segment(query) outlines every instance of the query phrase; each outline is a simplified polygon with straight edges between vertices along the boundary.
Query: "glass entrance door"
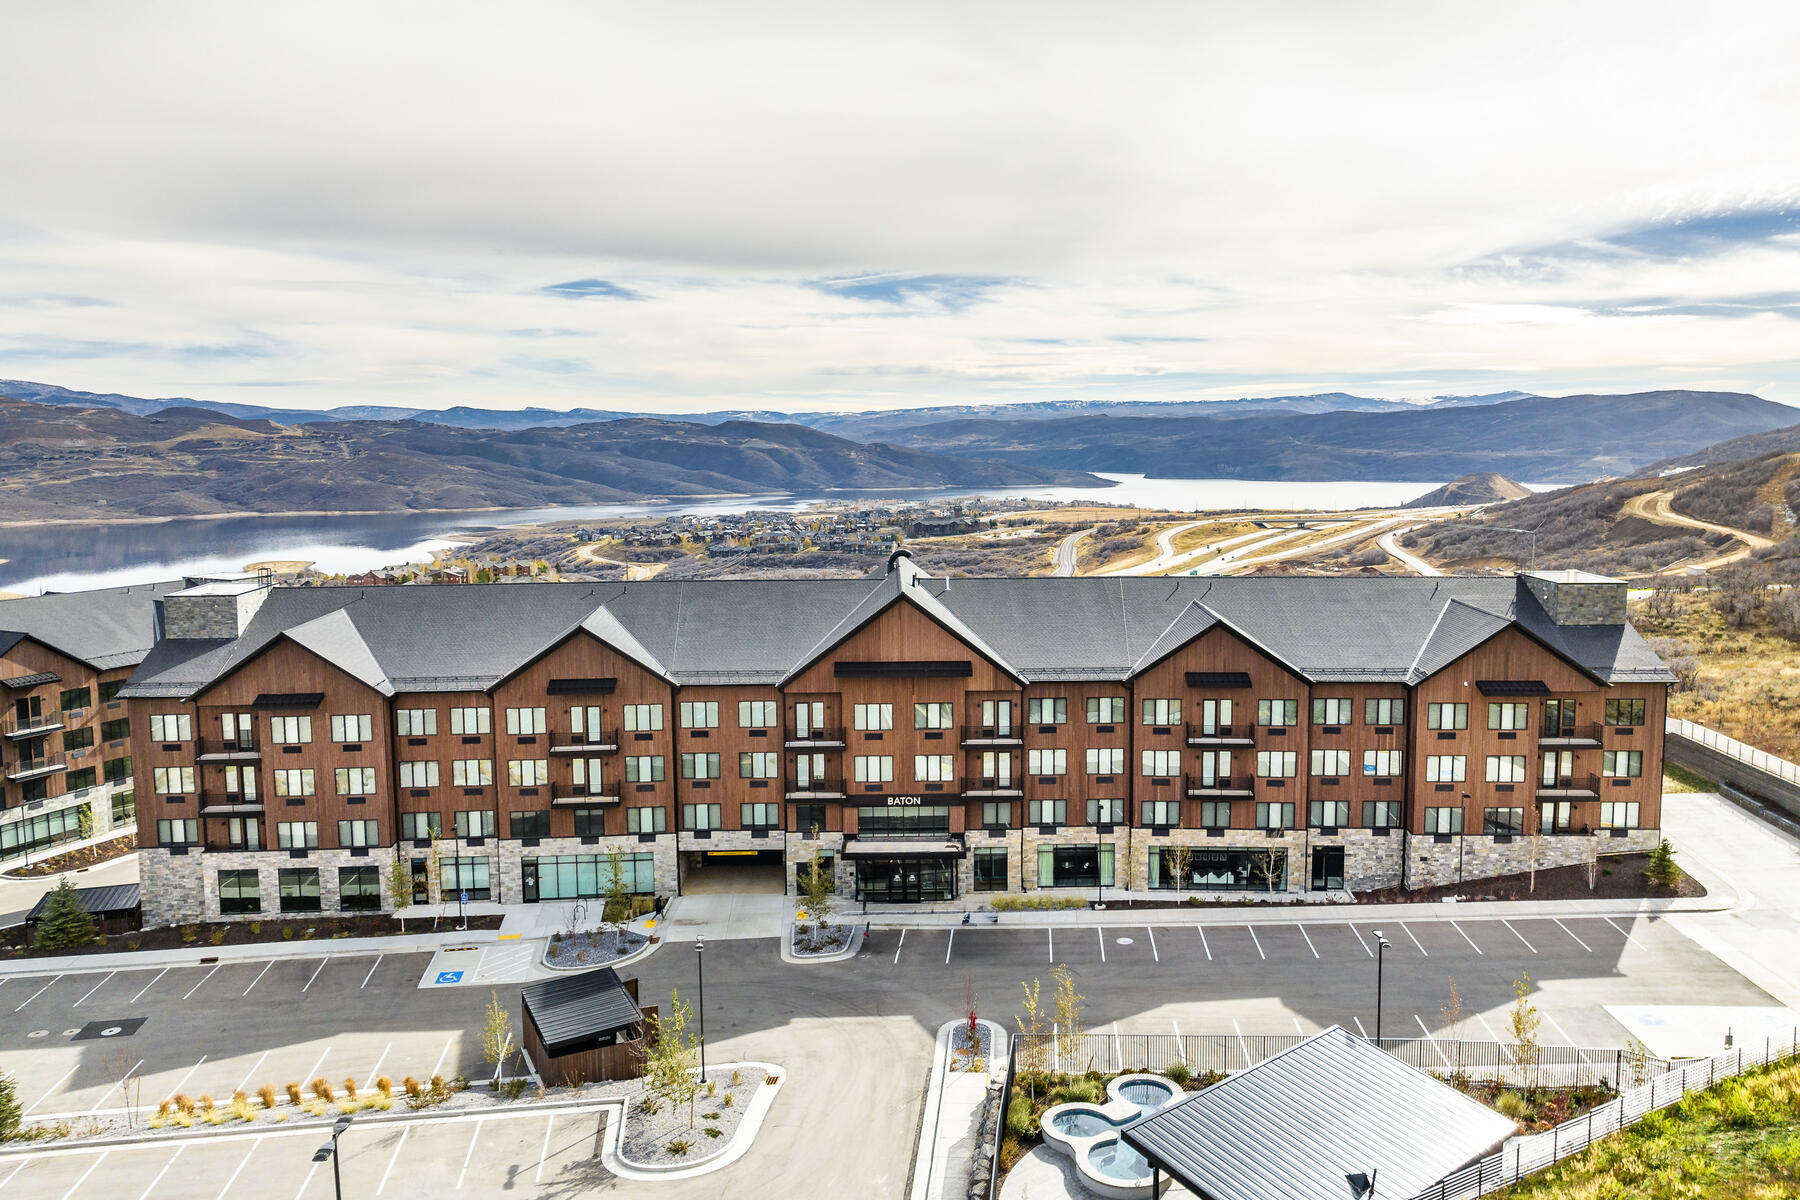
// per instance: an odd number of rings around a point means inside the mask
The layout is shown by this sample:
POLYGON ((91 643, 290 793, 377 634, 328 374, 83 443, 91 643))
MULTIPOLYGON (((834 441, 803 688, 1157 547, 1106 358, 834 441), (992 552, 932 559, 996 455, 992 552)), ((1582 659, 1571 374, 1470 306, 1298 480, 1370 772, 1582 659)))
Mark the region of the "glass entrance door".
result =
POLYGON ((955 859, 897 858, 862 860, 857 863, 857 899, 896 903, 955 899, 955 859))
POLYGON ((1341 890, 1344 886, 1344 864, 1345 852, 1343 847, 1316 847, 1312 852, 1312 890, 1341 890))

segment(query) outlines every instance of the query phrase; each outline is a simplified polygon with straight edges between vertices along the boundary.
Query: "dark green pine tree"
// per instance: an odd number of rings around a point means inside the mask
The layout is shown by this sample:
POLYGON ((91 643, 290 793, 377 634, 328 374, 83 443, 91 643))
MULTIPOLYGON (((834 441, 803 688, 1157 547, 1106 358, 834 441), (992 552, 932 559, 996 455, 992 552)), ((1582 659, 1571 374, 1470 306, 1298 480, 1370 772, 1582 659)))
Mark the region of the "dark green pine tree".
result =
POLYGON ((35 940, 40 949, 55 950, 92 944, 97 935, 96 924, 92 915, 86 910, 72 885, 65 878, 51 894, 46 908, 37 925, 35 940))

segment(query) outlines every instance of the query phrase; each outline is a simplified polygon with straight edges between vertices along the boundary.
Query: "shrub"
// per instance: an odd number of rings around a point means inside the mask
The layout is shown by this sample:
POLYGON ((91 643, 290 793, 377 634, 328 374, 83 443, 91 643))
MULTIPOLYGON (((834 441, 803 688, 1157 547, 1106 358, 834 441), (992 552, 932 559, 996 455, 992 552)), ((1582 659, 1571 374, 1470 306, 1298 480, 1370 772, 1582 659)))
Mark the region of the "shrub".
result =
POLYGON ((1008 1137, 1012 1139, 1025 1140, 1035 1139, 1039 1135, 1040 1129, 1038 1116, 1029 1097, 1022 1095, 1015 1095, 1007 1106, 1005 1124, 1008 1137))
POLYGON ((1515 1121, 1523 1121, 1528 1113, 1528 1105, 1522 1096, 1513 1091, 1503 1091, 1494 1100, 1493 1107, 1503 1115, 1515 1121))
POLYGON ((717 1086, 716 1081, 708 1080, 705 1089, 705 1095, 710 1098, 715 1096, 717 1091, 717 1086))
POLYGON ((390 1077, 384 1076, 379 1076, 375 1082, 375 1087, 382 1097, 386 1098, 391 1097, 393 1087, 393 1083, 390 1077))
POLYGON ((1088 905, 1085 896, 1059 895, 1047 895, 1039 893, 1027 896, 998 895, 991 898, 991 907, 996 911, 1049 910, 1084 908, 1088 905))
POLYGON ((195 1101, 187 1095, 178 1093, 173 1098, 175 1106, 183 1115, 192 1116, 195 1111, 195 1101))
MULTIPOLYGON (((22 1123, 23 1114, 18 1098, 16 1081, 10 1073, 0 1072, 0 1142, 16 1136, 22 1123)), ((166 1102, 158 1109, 158 1116, 166 1116, 166 1102)))
POLYGON ((731 1074, 730 1079, 730 1084, 735 1087, 740 1085, 742 1081, 741 1074, 741 1070, 734 1069, 731 1074))
POLYGON ((242 1092, 238 1092, 234 1096, 230 1106, 230 1114, 235 1119, 247 1122, 253 1122, 255 1118, 254 1111, 247 1098, 242 1092))
POLYGON ((199 933, 199 926, 192 924, 181 926, 180 932, 183 942, 189 944, 193 943, 198 939, 199 933))
POLYGON ((639 1103, 639 1111, 646 1115, 654 1115, 660 1111, 661 1103, 654 1096, 646 1095, 639 1103))
MULTIPOLYGON (((160 1119, 165 1119, 170 1116, 173 1104, 171 1099, 166 1098, 159 1102, 156 1111, 156 1117, 160 1119)), ((5 1136, 6 1131, 0 1127, 0 1136, 5 1136)))
POLYGON ((343 1081, 343 1087, 349 1099, 354 1101, 358 1098, 358 1094, 356 1080, 352 1077, 346 1077, 343 1081))
POLYGON ((710 1138, 717 1138, 722 1136, 722 1130, 711 1126, 703 1127, 704 1134, 710 1138))
POLYGON ((205 1113, 211 1113, 216 1107, 214 1099, 210 1094, 203 1094, 199 1099, 198 1106, 201 1111, 205 1113))
POLYGON ((310 1088, 316 1098, 327 1103, 335 1101, 335 1091, 329 1082, 322 1078, 318 1078, 312 1081, 310 1088))
POLYGON ((262 922, 258 921, 253 921, 248 923, 250 932, 254 935, 260 935, 262 928, 262 922))
POLYGON ((265 1109, 272 1109, 276 1107, 277 1101, 277 1095, 273 1086, 266 1084, 258 1089, 258 1095, 265 1109))
POLYGON ((666 1149, 672 1155, 678 1157, 684 1156, 691 1148, 691 1144, 684 1139, 676 1139, 667 1144, 666 1149))
POLYGON ((402 1086, 405 1093, 409 1098, 417 1099, 421 1093, 421 1086, 415 1078, 409 1075, 403 1079, 402 1086))
POLYGON ((1010 1134, 1003 1139, 999 1148, 998 1157, 999 1168, 1003 1173, 1011 1170, 1028 1150, 1027 1144, 1010 1134))
POLYGON ((1186 1062, 1178 1060, 1169 1064, 1162 1073, 1173 1082, 1184 1088, 1192 1077, 1192 1071, 1186 1062))
POLYGON ((301 1087, 297 1082, 291 1081, 284 1086, 289 1102, 297 1106, 303 1103, 303 1096, 301 1087))
POLYGON ((283 940, 291 940, 295 934, 292 926, 283 926, 281 933, 283 940))
POLYGON ((727 1092, 721 1099, 721 1107, 726 1108, 732 1107, 734 1102, 734 1096, 727 1092))
POLYGON ((216 946, 222 944, 228 933, 228 928, 221 927, 214 930, 211 934, 209 939, 212 944, 216 946))

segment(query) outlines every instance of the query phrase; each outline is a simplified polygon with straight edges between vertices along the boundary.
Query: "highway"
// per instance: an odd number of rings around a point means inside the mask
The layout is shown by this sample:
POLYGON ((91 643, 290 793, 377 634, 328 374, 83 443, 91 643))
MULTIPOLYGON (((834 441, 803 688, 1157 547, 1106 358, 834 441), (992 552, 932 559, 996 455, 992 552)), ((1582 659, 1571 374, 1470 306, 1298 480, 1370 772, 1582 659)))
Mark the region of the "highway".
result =
POLYGON ((1054 552, 1054 568, 1051 574, 1056 577, 1071 577, 1076 574, 1077 550, 1079 543, 1094 532, 1094 528, 1090 527, 1070 534, 1059 542, 1054 552))

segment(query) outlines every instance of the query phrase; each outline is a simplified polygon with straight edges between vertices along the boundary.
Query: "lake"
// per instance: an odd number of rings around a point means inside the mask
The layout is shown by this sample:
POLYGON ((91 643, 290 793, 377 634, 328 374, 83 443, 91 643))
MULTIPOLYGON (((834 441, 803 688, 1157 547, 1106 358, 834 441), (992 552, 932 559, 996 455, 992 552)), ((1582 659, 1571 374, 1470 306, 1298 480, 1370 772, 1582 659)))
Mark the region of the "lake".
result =
POLYGON ((428 561, 450 534, 556 521, 598 521, 622 516, 727 513, 752 509, 794 511, 825 500, 872 499, 938 500, 962 497, 1008 497, 1054 501, 1087 500, 1169 510, 1276 509, 1338 510, 1399 505, 1440 485, 1432 482, 1253 481, 1210 479, 1148 479, 1140 475, 1103 475, 1117 485, 1106 489, 1039 487, 790 494, 477 512, 406 513, 365 516, 273 516, 174 520, 151 523, 42 525, 0 530, 0 590, 30 594, 120 585, 242 569, 248 562, 303 559, 330 573, 346 573, 395 564, 428 561))

